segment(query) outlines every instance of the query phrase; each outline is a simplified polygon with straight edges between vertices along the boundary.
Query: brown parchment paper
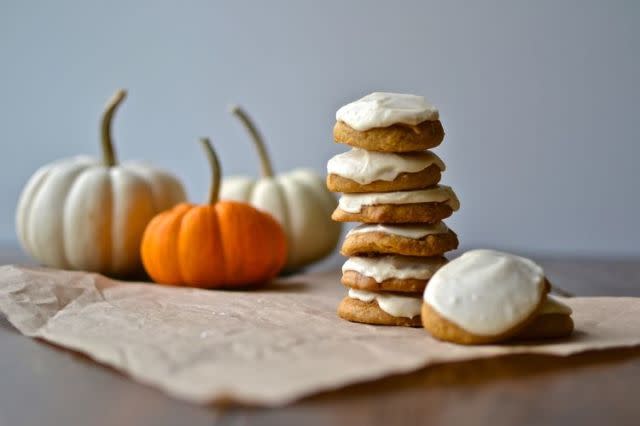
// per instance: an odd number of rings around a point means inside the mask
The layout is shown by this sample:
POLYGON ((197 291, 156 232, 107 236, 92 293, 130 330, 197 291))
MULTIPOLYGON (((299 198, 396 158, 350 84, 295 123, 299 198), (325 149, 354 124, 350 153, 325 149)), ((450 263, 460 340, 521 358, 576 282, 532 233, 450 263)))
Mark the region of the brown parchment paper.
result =
POLYGON ((124 283, 93 274, 4 265, 0 270, 0 310, 20 332, 82 353, 176 397, 198 403, 229 401, 271 406, 284 404, 313 393, 397 373, 408 372, 430 364, 518 353, 533 353, 563 356, 587 350, 640 345, 640 298, 574 298, 564 300, 573 308, 576 331, 572 339, 550 343, 467 347, 434 341, 423 329, 374 326, 349 323, 336 317, 336 308, 345 291, 339 283, 338 273, 295 276, 254 292, 214 291, 168 287, 142 283, 124 283))

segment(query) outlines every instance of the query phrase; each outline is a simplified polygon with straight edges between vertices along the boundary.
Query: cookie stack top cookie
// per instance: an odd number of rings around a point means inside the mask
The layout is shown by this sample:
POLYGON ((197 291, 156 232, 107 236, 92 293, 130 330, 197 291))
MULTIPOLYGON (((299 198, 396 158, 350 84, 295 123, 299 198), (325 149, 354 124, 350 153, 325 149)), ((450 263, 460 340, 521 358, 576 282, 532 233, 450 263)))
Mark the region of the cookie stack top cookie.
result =
POLYGON ((446 168, 444 162, 429 149, 439 146, 445 136, 437 109, 420 96, 405 94, 375 92, 340 108, 337 112, 334 133, 334 141, 351 146, 351 150, 333 157, 327 164, 327 186, 331 191, 343 193, 332 216, 334 220, 344 222, 356 221, 364 223, 348 233, 341 250, 342 254, 350 257, 344 265, 342 281, 351 290, 339 308, 340 316, 353 321, 384 324, 419 325, 420 297, 429 279, 437 269, 446 263, 443 253, 457 248, 458 242, 457 235, 442 222, 461 206, 456 195, 450 187, 438 184, 446 168))
POLYGON ((379 92, 375 92, 342 107, 336 113, 337 122, 334 128, 334 138, 337 142, 359 147, 373 151, 398 153, 399 152, 414 152, 433 148, 439 145, 444 137, 444 130, 439 119, 439 113, 437 109, 426 101, 424 97, 415 95, 379 92))

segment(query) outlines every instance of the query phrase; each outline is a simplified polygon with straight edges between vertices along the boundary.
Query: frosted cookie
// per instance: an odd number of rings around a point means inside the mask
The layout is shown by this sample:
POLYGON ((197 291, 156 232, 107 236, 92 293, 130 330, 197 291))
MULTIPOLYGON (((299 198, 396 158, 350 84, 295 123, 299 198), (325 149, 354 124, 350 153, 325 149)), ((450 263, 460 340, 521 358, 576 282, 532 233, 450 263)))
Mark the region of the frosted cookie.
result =
POLYGON ((402 224, 398 225, 380 224, 367 224, 361 225, 349 231, 346 236, 341 249, 341 254, 345 256, 355 256, 363 254, 396 254, 410 256, 418 256, 427 257, 441 255, 458 247, 457 235, 442 222, 437 222, 433 224, 402 224))
POLYGON ((391 293, 379 293, 350 289, 347 297, 342 300, 338 308, 338 315, 343 319, 354 322, 379 325, 404 326, 421 327, 420 313, 421 299, 418 295, 413 297, 399 295, 391 293))
POLYGON ((424 292, 424 302, 421 310, 423 326, 437 339, 463 344, 480 344, 504 341, 516 335, 534 320, 544 304, 549 287, 541 267, 529 259, 505 253, 489 250, 474 250, 466 253, 441 268, 434 274, 424 292))
POLYGON ((568 306, 552 296, 548 294, 539 312, 531 323, 530 323, 515 336, 514 339, 521 340, 529 340, 567 337, 574 331, 574 323, 571 317, 572 309, 568 306))
POLYGON ((338 205, 332 215, 332 219, 341 222, 388 223, 435 223, 450 216, 453 212, 458 210, 460 206, 457 196, 449 186, 437 185, 431 188, 410 191, 348 194, 344 194, 340 197, 338 205))
POLYGON ((444 130, 439 119, 439 113, 437 109, 426 101, 424 97, 406 94, 375 92, 340 108, 336 114, 336 122, 333 133, 336 142, 366 149, 371 151, 392 152, 405 152, 420 151, 438 146, 444 138, 444 130))
POLYGON ((341 281, 345 286, 359 290, 374 291, 388 291, 408 293, 422 293, 429 280, 438 269, 447 263, 447 259, 441 256, 429 257, 390 256, 364 257, 351 257, 343 264, 341 281))
POLYGON ((349 193, 401 191, 426 188, 437 184, 441 177, 441 172, 445 170, 445 165, 437 155, 429 151, 406 154, 382 153, 355 148, 349 151, 337 155, 330 159, 327 165, 327 186, 330 191, 349 193))

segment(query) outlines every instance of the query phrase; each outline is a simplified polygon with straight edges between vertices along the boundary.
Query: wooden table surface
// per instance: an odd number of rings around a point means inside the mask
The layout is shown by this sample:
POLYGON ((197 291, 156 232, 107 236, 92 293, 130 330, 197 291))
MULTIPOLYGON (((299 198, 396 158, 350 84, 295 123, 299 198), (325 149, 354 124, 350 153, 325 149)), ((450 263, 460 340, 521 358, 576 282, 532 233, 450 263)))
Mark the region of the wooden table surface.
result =
MULTIPOLYGON (((357 385, 311 397, 289 406, 277 409, 238 407, 197 406, 172 399, 158 391, 136 383, 110 369, 101 366, 80 355, 20 335, 4 318, 0 319, 0 426, 41 425, 188 425, 322 425, 345 424, 350 426, 365 425, 461 424, 506 425, 640 425, 640 354, 640 348, 590 353, 564 358, 527 355, 433 366, 414 373, 357 385)), ((640 259, 610 260, 546 258, 539 259, 553 283, 577 295, 640 296, 640 259)), ((0 249, 0 264, 25 263, 26 259, 14 248, 0 249)))

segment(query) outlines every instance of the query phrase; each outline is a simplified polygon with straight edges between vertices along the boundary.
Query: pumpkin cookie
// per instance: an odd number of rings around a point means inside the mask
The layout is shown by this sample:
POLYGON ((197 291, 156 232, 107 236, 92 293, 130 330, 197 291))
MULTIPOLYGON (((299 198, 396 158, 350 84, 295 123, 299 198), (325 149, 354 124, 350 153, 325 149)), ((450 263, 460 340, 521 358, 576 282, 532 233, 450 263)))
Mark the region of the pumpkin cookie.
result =
POLYGON ((391 152, 405 152, 420 151, 438 146, 444 138, 444 130, 439 119, 439 111, 420 96, 404 94, 375 92, 340 108, 336 114, 336 124, 334 128, 334 138, 336 142, 342 143, 372 151, 391 152))
POLYGON ((426 188, 437 184, 441 176, 441 172, 445 170, 445 165, 437 155, 429 151, 407 154, 382 153, 355 148, 347 152, 337 155, 330 159, 327 165, 327 186, 330 191, 349 193, 401 191, 426 188))
POLYGON ((327 188, 333 192, 353 193, 372 192, 381 192, 400 191, 416 189, 422 189, 436 184, 440 181, 441 175, 441 171, 436 165, 430 165, 426 169, 413 173, 400 173, 394 180, 390 181, 377 180, 367 184, 362 184, 341 176, 334 174, 327 175, 327 188))
POLYGON ((545 301, 540 311, 536 317, 513 338, 519 340, 530 340, 567 337, 574 331, 574 323, 571 317, 572 312, 571 308, 552 296, 547 294, 545 301))
POLYGON ((340 197, 338 206, 331 216, 334 220, 342 222, 354 221, 368 223, 435 223, 450 216, 455 211, 459 209, 460 205, 457 196, 449 186, 437 185, 430 188, 410 191, 350 194, 344 194, 340 197))
POLYGON ((400 124, 393 125, 385 128, 375 128, 365 131, 357 131, 345 123, 340 121, 336 122, 333 132, 334 138, 336 142, 372 151, 387 152, 413 152, 420 151, 437 147, 442 141, 445 135, 443 127, 440 121, 426 121, 415 126, 411 126, 400 124))
POLYGON ((490 250, 474 250, 468 252, 439 269, 431 279, 424 293, 424 302, 421 310, 423 326, 437 339, 462 344, 483 344, 504 341, 516 335, 533 321, 541 310, 549 290, 549 285, 544 276, 542 268, 530 260, 517 256, 490 250))
POLYGON ((402 326, 421 327, 420 312, 421 300, 419 296, 412 297, 399 295, 391 293, 377 293, 351 289, 348 296, 343 299, 338 308, 338 315, 342 318, 349 321, 370 324, 381 325, 402 326))
POLYGON ((389 291, 407 293, 422 293, 432 275, 441 267, 447 263, 447 259, 441 256, 429 257, 390 256, 362 257, 352 257, 347 260, 342 267, 342 276, 341 281, 345 286, 356 289, 370 291, 389 291))
POLYGON ((439 255, 457 248, 458 244, 457 235, 446 227, 444 223, 438 222, 434 224, 422 224, 388 225, 379 224, 373 225, 361 225, 351 230, 347 235, 341 249, 341 253, 345 256, 355 256, 361 254, 397 254, 409 256, 418 256, 427 257, 439 255))

